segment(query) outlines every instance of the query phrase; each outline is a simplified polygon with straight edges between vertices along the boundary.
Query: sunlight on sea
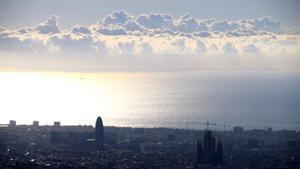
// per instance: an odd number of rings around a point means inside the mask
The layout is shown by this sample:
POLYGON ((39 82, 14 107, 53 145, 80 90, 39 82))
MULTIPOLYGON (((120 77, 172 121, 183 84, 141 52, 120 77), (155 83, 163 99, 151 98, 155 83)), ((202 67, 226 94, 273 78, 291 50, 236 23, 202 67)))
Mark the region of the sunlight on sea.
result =
POLYGON ((19 124, 29 124, 38 119, 41 124, 51 124, 55 121, 61 121, 63 125, 94 125, 97 116, 102 116, 105 125, 158 127, 159 126, 174 127, 187 127, 187 122, 198 121, 212 121, 222 124, 243 124, 251 127, 258 126, 262 128, 268 126, 274 126, 278 128, 298 128, 300 123, 299 112, 300 108, 299 73, 242 72, 173 72, 139 73, 122 73, 118 72, 106 73, 30 72, 0 72, 0 101, 1 123, 4 124, 13 118, 19 124))

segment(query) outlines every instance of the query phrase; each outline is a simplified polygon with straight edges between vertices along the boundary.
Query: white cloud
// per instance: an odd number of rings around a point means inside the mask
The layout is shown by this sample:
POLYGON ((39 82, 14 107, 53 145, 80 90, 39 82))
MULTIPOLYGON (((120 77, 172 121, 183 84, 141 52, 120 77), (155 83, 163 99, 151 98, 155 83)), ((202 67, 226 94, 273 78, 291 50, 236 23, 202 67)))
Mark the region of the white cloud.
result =
POLYGON ((214 32, 227 34, 231 36, 253 36, 257 34, 268 33, 276 33, 280 31, 281 27, 280 22, 273 19, 269 17, 263 17, 255 19, 241 20, 227 20, 219 21, 215 19, 200 20, 191 16, 187 14, 183 15, 178 18, 173 18, 171 15, 165 14, 154 13, 150 14, 141 14, 137 16, 133 16, 125 11, 114 11, 112 14, 107 16, 102 19, 96 24, 92 25, 93 29, 102 34, 109 35, 117 35, 136 34, 140 33, 147 34, 151 34, 160 32, 160 34, 166 33, 170 34, 187 33, 192 33, 201 37, 205 36, 208 37, 210 32, 214 32))
POLYGON ((157 14, 153 13, 155 14, 148 14, 150 15, 144 14, 142 14, 138 16, 137 21, 138 23, 147 28, 152 29, 161 29, 170 27, 173 23, 173 19, 170 15, 162 14, 157 14))
POLYGON ((237 53, 237 50, 233 43, 229 42, 226 42, 224 46, 223 45, 223 50, 225 54, 233 54, 237 53))
MULTIPOLYGON (((60 30, 58 23, 59 16, 53 16, 36 25, 37 26, 21 28, 17 30, 10 30, 0 27, 0 53, 6 53, 6 55, 23 53, 39 55, 60 56, 66 56, 79 55, 83 58, 91 55, 96 57, 107 58, 111 56, 144 55, 150 55, 146 59, 168 56, 175 56, 167 59, 181 59, 185 57, 193 62, 198 57, 203 58, 204 55, 212 58, 217 57, 220 61, 222 56, 233 55, 240 58, 246 55, 258 55, 262 57, 268 56, 286 56, 287 59, 291 56, 298 56, 300 51, 300 41, 299 28, 293 28, 281 30, 280 22, 276 21, 269 17, 264 17, 256 19, 241 20, 219 21, 215 19, 199 20, 188 15, 184 15, 178 18, 174 18, 170 15, 164 14, 143 14, 134 16, 124 11, 115 11, 110 15, 106 16, 97 23, 90 25, 76 25, 69 30, 60 30), (196 58, 188 57, 192 55, 196 58)), ((123 57, 127 59, 132 59, 136 57, 123 57)))
POLYGON ((244 53, 249 54, 256 54, 260 53, 260 50, 256 47, 257 46, 253 44, 249 44, 245 46, 244 45, 243 51, 244 49, 244 53))
POLYGON ((133 41, 129 42, 118 42, 118 46, 117 46, 119 50, 120 54, 134 54, 135 52, 135 42, 133 41))
POLYGON ((42 51, 47 49, 47 46, 45 45, 43 40, 39 39, 41 37, 37 36, 33 38, 26 35, 20 34, 17 30, 17 32, 5 30, 0 32, 0 53, 1 51, 17 53, 26 52, 31 52, 35 53, 39 51, 42 51))
POLYGON ((0 32, 5 31, 5 28, 0 26, 0 32))
POLYGON ((275 32, 275 33, 280 31, 280 22, 278 21, 273 20, 271 17, 263 17, 261 18, 248 21, 249 23, 250 24, 254 26, 254 30, 257 31, 262 31, 275 32))
POLYGON ((58 50, 64 52, 80 52, 93 53, 97 52, 97 45, 93 38, 94 37, 92 37, 88 35, 78 35, 69 33, 65 33, 57 36, 53 36, 49 39, 47 43, 58 50))
POLYGON ((211 26, 213 31, 222 32, 231 31, 235 30, 239 28, 239 24, 235 23, 236 22, 224 21, 215 21, 217 22, 213 22, 211 26))
POLYGON ((279 33, 282 34, 299 35, 300 35, 300 28, 294 27, 290 27, 292 28, 287 28, 280 31, 279 33))
POLYGON ((49 18, 44 22, 43 23, 39 23, 35 28, 34 26, 34 30, 38 32, 38 33, 45 34, 51 34, 60 33, 60 30, 58 26, 58 21, 59 17, 55 15, 56 16, 53 16, 49 18))
POLYGON ((77 33, 80 34, 91 34, 92 33, 90 29, 88 27, 81 25, 75 25, 72 29, 72 33, 77 34, 77 33))
POLYGON ((106 25, 115 24, 124 24, 133 17, 126 12, 122 10, 123 11, 115 11, 110 15, 106 16, 103 20, 98 23, 101 24, 106 25))
POLYGON ((112 25, 108 26, 104 26, 106 27, 99 26, 101 27, 97 28, 96 32, 97 32, 104 35, 115 35, 113 36, 120 35, 126 35, 127 33, 125 29, 117 25, 112 25))
POLYGON ((196 52, 199 53, 205 53, 207 51, 207 47, 206 46, 202 41, 198 40, 196 42, 196 52))
POLYGON ((181 32, 187 33, 191 33, 201 31, 208 31, 208 29, 207 25, 200 22, 196 19, 192 17, 187 14, 182 16, 179 19, 175 20, 175 27, 172 29, 181 32))
POLYGON ((209 37, 213 34, 207 31, 200 31, 202 32, 197 32, 192 35, 204 38, 209 37))
POLYGON ((153 47, 148 43, 145 42, 141 44, 141 51, 138 53, 151 54, 153 53, 153 47))

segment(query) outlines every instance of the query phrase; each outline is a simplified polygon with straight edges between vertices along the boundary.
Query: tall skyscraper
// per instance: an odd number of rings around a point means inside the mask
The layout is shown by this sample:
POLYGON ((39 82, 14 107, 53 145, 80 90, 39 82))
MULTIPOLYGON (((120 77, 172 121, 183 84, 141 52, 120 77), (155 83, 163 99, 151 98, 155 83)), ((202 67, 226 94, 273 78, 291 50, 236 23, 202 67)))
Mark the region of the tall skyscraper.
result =
POLYGON ((99 116, 96 121, 95 132, 96 148, 98 150, 103 150, 104 138, 104 132, 103 123, 101 117, 99 116))

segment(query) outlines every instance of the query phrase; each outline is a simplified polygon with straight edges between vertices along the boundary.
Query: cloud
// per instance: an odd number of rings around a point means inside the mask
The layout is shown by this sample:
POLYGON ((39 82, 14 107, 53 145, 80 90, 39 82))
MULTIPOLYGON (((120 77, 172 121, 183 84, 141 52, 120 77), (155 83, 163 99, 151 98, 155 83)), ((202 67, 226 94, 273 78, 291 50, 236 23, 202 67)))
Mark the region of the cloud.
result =
POLYGON ((138 21, 132 20, 131 20, 127 22, 123 25, 126 30, 129 31, 138 31, 142 32, 146 30, 145 28, 138 23, 136 22, 138 21))
POLYGON ((7 30, 5 28, 0 26, 0 32, 7 30))
POLYGON ((300 28, 296 27, 290 27, 292 28, 287 28, 280 31, 279 34, 284 34, 282 35, 286 34, 295 35, 300 35, 300 28))
POLYGON ((247 45, 243 48, 244 52, 244 53, 249 54, 256 54, 260 53, 260 50, 253 44, 249 44, 247 45))
POLYGON ((81 25, 75 25, 72 29, 72 33, 77 34, 91 34, 92 33, 90 29, 88 27, 81 25))
POLYGON ((198 40, 197 42, 196 40, 196 53, 205 53, 207 51, 207 47, 206 46, 202 41, 198 40))
POLYGON ((223 47, 223 50, 225 54, 233 54, 237 53, 237 49, 236 48, 233 44, 234 43, 228 42, 227 41, 223 47))
POLYGON ((129 42, 119 42, 117 47, 118 47, 120 53, 123 54, 134 54, 135 52, 135 42, 133 41, 129 42))
POLYGON ((196 19, 187 14, 182 16, 176 20, 175 21, 175 25, 173 29, 174 30, 181 32, 187 33, 191 33, 201 31, 208 31, 208 27, 207 25, 200 22, 196 19))
POLYGON ((226 35, 239 37, 242 36, 253 36, 258 35, 267 34, 267 32, 256 32, 252 30, 237 29, 232 31, 227 31, 226 33, 228 34, 226 35))
POLYGON ((280 26, 281 28, 280 22, 278 21, 273 20, 271 17, 263 17, 261 18, 260 18, 248 21, 249 24, 253 25, 253 29, 256 31, 262 31, 273 32, 275 33, 280 31, 280 26))
POLYGON ((58 22, 59 16, 54 15, 54 16, 51 17, 46 20, 45 22, 41 23, 40 23, 36 26, 34 28, 35 31, 42 34, 51 34, 60 33, 60 30, 58 26, 58 22))
POLYGON ((274 20, 270 17, 261 17, 261 18, 245 20, 222 21, 214 21, 211 23, 211 27, 214 31, 223 32, 233 31, 248 32, 263 32, 261 31, 276 33, 280 31, 281 27, 281 25, 279 21, 274 20))
POLYGON ((211 25, 212 30, 214 31, 221 32, 232 31, 238 29, 240 25, 239 24, 235 22, 225 21, 215 21, 217 22, 213 22, 211 25))
POLYGON ((92 36, 81 34, 82 35, 67 33, 65 33, 57 36, 53 36, 49 39, 47 43, 53 48, 54 48, 54 51, 71 52, 91 53, 93 53, 100 52, 99 50, 99 49, 104 50, 104 51, 100 51, 103 52, 105 52, 105 48, 105 43, 101 43, 100 41, 95 41, 92 36))
POLYGON ((148 54, 152 54, 153 52, 153 47, 148 43, 145 42, 141 44, 141 49, 140 53, 148 54))
POLYGON ((47 50, 47 46, 45 45, 43 40, 39 39, 39 37, 37 36, 33 38, 29 37, 19 33, 17 30, 17 32, 6 30, 4 30, 0 32, 0 52, 11 52, 15 53, 28 52, 37 53, 35 52, 47 50))
POLYGON ((126 35, 127 33, 125 29, 119 26, 111 25, 112 26, 101 27, 97 28, 96 32, 104 35, 115 35, 113 36, 122 35, 126 35))
POLYGON ((202 32, 197 32, 193 34, 195 36, 204 38, 209 37, 213 34, 207 31, 200 31, 202 32))
POLYGON ((170 26, 173 22, 173 18, 169 15, 163 14, 157 14, 153 13, 153 14, 146 15, 148 14, 142 14, 137 17, 137 22, 143 26, 150 29, 164 29, 170 27, 170 26))
POLYGON ((198 58, 216 58, 221 61, 222 56, 232 55, 240 59, 245 55, 258 55, 262 57, 269 56, 284 56, 288 58, 299 55, 300 49, 300 41, 299 28, 289 28, 281 29, 280 22, 268 17, 263 17, 255 19, 221 21, 214 19, 199 20, 187 14, 174 19, 171 15, 155 13, 134 16, 124 11, 116 11, 108 15, 95 24, 87 25, 75 25, 70 29, 60 30, 57 16, 52 16, 43 22, 31 27, 24 27, 17 30, 10 30, 0 27, 0 51, 1 57, 13 55, 20 55, 23 53, 37 57, 41 56, 50 57, 56 56, 65 57, 77 56, 83 59, 91 56, 104 59, 94 63, 105 61, 117 62, 110 60, 120 55, 118 63, 127 59, 142 58, 140 57, 128 57, 128 55, 147 55, 148 62, 154 64, 156 63, 151 58, 157 61, 159 56, 164 60, 174 60, 180 61, 184 58, 194 63, 198 58))
POLYGON ((115 11, 110 15, 106 16, 103 20, 98 23, 104 25, 119 24, 124 24, 133 17, 126 12, 122 10, 123 11, 115 11))
POLYGON ((222 33, 226 35, 233 36, 254 36, 258 34, 275 33, 279 32, 281 28, 280 22, 275 20, 270 17, 263 17, 254 19, 240 20, 224 20, 220 21, 215 19, 200 20, 191 16, 187 14, 181 16, 177 18, 172 17, 171 15, 165 14, 154 13, 150 14, 141 14, 137 16, 134 16, 122 10, 120 11, 115 11, 110 15, 108 15, 103 18, 96 24, 92 25, 93 29, 97 32, 106 35, 116 35, 139 34, 165 34, 192 33, 201 37, 207 37, 214 33, 222 33))

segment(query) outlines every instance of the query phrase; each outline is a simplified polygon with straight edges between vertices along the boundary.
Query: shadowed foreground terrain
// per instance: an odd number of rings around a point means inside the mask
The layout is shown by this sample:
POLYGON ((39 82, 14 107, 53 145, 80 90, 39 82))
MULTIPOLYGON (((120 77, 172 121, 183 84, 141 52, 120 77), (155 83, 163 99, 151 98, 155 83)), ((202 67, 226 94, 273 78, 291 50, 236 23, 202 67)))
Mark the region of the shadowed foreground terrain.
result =
POLYGON ((154 169, 167 168, 172 169, 176 168, 180 169, 185 168, 251 168, 272 169, 276 168, 287 169, 300 168, 300 151, 299 132, 285 130, 277 131, 256 129, 244 131, 242 127, 236 127, 231 131, 212 131, 213 135, 223 142, 223 152, 222 162, 218 164, 210 164, 199 161, 199 155, 197 151, 197 140, 204 141, 203 136, 207 131, 205 130, 193 130, 161 128, 104 127, 104 146, 97 152, 95 136, 95 128, 91 126, 60 126, 59 122, 52 126, 39 126, 37 122, 35 125, 20 125, 4 127, 0 127, 0 168, 8 169, 17 168, 29 168, 33 169, 44 168, 105 168, 109 169, 118 168, 150 168, 154 169))

